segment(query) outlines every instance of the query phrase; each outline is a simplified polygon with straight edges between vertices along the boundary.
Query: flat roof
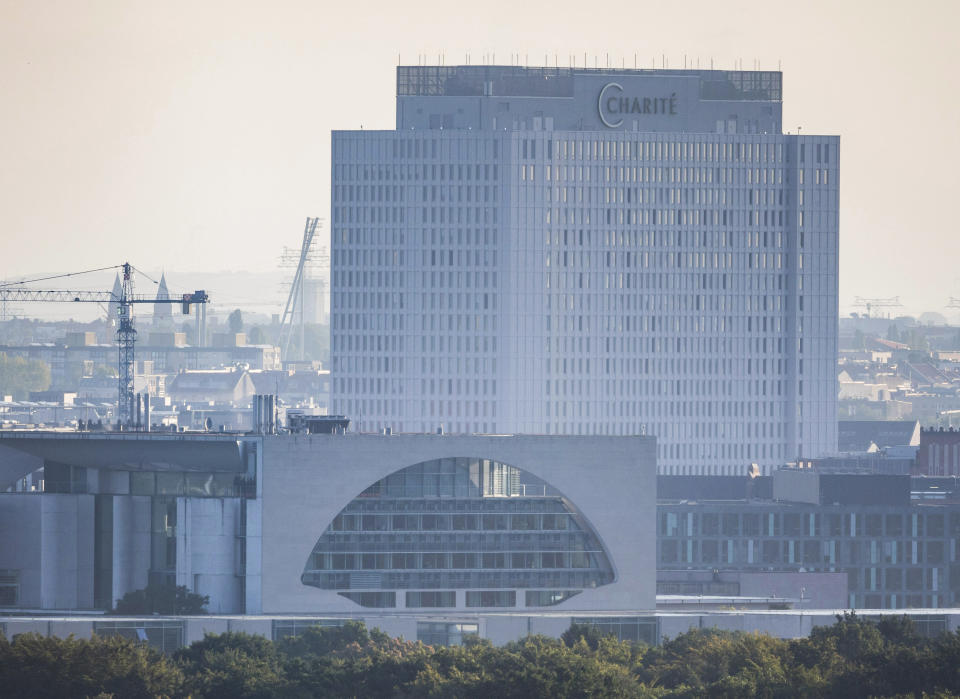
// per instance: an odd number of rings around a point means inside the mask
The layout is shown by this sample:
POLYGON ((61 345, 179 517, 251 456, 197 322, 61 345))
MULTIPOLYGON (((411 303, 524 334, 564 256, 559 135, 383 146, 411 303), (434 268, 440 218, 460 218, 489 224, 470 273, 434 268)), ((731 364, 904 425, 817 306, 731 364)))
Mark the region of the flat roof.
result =
POLYGON ((222 433, 122 432, 90 432, 35 430, 0 430, 0 445, 21 451, 43 459, 63 464, 90 468, 123 470, 214 471, 242 472, 245 468, 241 458, 239 442, 243 435, 222 433))

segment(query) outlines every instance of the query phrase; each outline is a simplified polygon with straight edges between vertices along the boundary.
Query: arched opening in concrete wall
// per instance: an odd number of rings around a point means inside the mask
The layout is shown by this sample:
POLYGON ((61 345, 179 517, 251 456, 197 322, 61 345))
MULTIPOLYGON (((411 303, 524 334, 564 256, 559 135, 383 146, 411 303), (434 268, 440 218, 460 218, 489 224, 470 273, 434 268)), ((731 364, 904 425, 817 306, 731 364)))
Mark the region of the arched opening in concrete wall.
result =
POLYGON ((314 546, 301 577, 303 584, 334 591, 366 608, 544 607, 556 605, 585 590, 614 582, 614 568, 600 539, 572 501, 543 480, 519 468, 490 459, 470 457, 432 459, 403 468, 370 485, 338 513, 314 546))

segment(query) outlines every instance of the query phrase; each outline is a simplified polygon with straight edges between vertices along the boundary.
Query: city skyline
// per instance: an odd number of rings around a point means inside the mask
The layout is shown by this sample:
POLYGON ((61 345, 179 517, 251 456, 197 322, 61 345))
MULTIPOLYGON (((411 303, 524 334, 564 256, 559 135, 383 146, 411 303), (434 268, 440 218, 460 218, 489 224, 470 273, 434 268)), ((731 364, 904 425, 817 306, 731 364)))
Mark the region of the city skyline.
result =
POLYGON ((903 313, 940 312, 960 287, 949 262, 960 250, 944 205, 958 182, 951 164, 960 153, 960 144, 951 124, 956 99, 945 89, 957 50, 947 33, 958 13, 955 4, 930 2, 906 10, 893 4, 812 5, 803 11, 756 13, 700 6, 698 23, 684 22, 690 8, 610 6, 617 25, 562 6, 548 16, 503 5, 474 18, 468 35, 459 19, 427 4, 416 14, 389 5, 361 16, 355 10, 290 3, 268 13, 246 6, 126 5, 102 3, 89 12, 60 4, 56 18, 27 3, 9 3, 4 10, 0 94, 13 108, 0 117, 6 161, 0 204, 6 214, 0 230, 0 278, 42 271, 67 272, 129 259, 146 270, 176 269, 196 274, 206 268, 260 272, 274 269, 283 245, 297 246, 303 216, 329 216, 330 130, 392 127, 394 69, 397 64, 437 63, 560 64, 631 66, 702 66, 782 69, 784 74, 784 133, 839 134, 844 142, 844 185, 841 189, 840 317, 854 311, 853 298, 901 296, 903 313), (370 39, 361 53, 352 42, 357 33, 370 39), (535 44, 527 35, 551 37, 535 44), (346 57, 351 69, 336 69, 346 57), (347 24, 351 33, 330 29, 347 24))
POLYGON ((485 663, 506 651, 547 660, 546 673, 504 665, 517 696, 690 694, 738 689, 743 693, 959 691, 951 672, 960 626, 960 246, 947 205, 960 182, 954 75, 959 0, 787 3, 615 1, 602 5, 387 3, 101 0, 0 0, 0 360, 0 656, 15 659, 10 686, 40 685, 53 657, 84 694, 142 688, 135 674, 80 667, 70 657, 95 650, 104 669, 151 647, 171 658, 165 694, 354 694, 345 679, 362 677, 367 693, 385 693, 407 657, 419 664, 391 693, 492 692, 485 663), (709 684, 684 671, 682 655, 720 644, 709 684), (436 669, 432 647, 464 645, 442 657, 436 669), (743 673, 726 658, 752 657, 743 673))

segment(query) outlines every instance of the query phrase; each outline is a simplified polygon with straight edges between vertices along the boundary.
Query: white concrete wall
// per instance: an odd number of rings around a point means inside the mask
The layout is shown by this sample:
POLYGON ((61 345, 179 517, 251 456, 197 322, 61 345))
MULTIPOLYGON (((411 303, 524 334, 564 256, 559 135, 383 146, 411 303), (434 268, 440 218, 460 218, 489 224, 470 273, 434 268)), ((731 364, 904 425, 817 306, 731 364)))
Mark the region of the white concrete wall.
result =
POLYGON ((209 595, 208 612, 215 614, 243 613, 242 586, 238 572, 240 503, 237 499, 205 498, 186 498, 178 498, 177 555, 177 585, 184 585, 197 594, 209 595))
POLYGON ((88 609, 93 607, 94 547, 94 495, 46 494, 39 497, 41 504, 41 607, 45 609, 88 609))
POLYGON ((615 582, 577 595, 554 609, 589 610, 648 609, 655 608, 656 532, 655 439, 646 437, 368 435, 368 434, 264 437, 263 480, 262 609, 264 613, 321 613, 335 611, 362 612, 362 608, 332 592, 301 584, 300 579, 314 545, 338 512, 370 484, 402 468, 433 458, 474 457, 494 459, 532 473, 569 497, 596 531, 614 567, 615 582))
POLYGON ((68 610, 93 608, 94 542, 94 497, 90 495, 50 494, 0 494, 0 568, 20 570, 20 595, 19 606, 29 608, 60 609, 68 610))
POLYGON ((41 604, 41 581, 42 577, 41 554, 41 518, 42 500, 45 496, 34 494, 0 493, 0 569, 20 570, 20 606, 30 608, 39 608, 41 604))
POLYGON ((114 496, 113 501, 112 564, 112 604, 129 592, 145 588, 148 582, 151 559, 151 498, 147 496, 114 496))

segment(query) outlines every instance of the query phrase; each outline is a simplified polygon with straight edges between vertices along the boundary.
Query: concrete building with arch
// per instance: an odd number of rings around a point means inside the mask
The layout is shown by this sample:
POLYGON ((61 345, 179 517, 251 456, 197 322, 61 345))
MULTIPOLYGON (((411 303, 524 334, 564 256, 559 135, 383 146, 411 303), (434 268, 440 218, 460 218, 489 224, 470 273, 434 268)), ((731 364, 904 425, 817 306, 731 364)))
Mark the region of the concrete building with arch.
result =
POLYGON ((605 611, 655 609, 656 580, 656 487, 655 438, 635 437, 400 434, 293 434, 93 433, 25 431, 0 433, 0 465, 13 486, 0 496, 0 608, 77 611, 108 609, 123 595, 153 582, 174 583, 211 598, 207 608, 214 614, 419 614, 529 611, 605 611))
POLYGON ((346 434, 265 439, 262 505, 263 549, 261 599, 263 613, 374 608, 495 608, 558 607, 582 609, 655 608, 655 439, 643 437, 600 437, 346 434))

